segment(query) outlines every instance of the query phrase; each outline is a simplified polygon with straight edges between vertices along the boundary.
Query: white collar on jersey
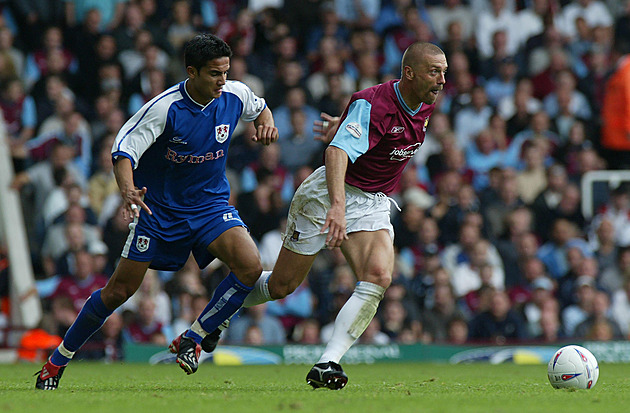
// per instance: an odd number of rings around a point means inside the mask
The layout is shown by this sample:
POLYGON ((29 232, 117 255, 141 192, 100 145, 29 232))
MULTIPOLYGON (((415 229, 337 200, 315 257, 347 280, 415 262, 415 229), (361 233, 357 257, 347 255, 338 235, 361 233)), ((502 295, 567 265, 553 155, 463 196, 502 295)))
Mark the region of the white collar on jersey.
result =
POLYGON ((184 84, 183 88, 188 98, 194 103, 200 107, 202 111, 207 107, 215 100, 214 98, 209 101, 205 106, 194 100, 190 95, 187 90, 186 85, 189 79, 186 79, 184 83, 184 84))

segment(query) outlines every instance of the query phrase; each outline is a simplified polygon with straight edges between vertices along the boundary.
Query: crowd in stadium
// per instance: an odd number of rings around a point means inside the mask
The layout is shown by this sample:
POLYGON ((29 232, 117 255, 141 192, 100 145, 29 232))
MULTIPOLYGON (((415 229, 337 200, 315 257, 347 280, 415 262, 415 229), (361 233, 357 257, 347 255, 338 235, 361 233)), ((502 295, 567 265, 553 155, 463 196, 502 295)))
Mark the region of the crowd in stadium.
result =
MULTIPOLYGON (((272 269, 280 247, 288 206, 296 188, 323 160, 324 144, 315 138, 311 127, 322 111, 338 117, 353 92, 400 76, 401 53, 414 41, 434 42, 445 51, 449 66, 446 85, 427 126, 427 136, 393 196, 401 210, 392 209, 395 231, 396 265, 392 284, 360 343, 466 343, 559 342, 570 339, 599 340, 626 339, 630 326, 630 189, 619 181, 598 195, 594 217, 582 215, 581 177, 591 170, 621 169, 630 165, 630 142, 626 125, 614 124, 620 131, 603 129, 604 119, 630 115, 630 92, 617 89, 614 96, 606 94, 608 81, 619 76, 630 91, 630 64, 625 60, 630 40, 630 1, 605 0, 214 0, 12 0, 0 2, 0 103, 16 174, 12 187, 21 193, 37 286, 45 312, 42 328, 62 337, 92 291, 106 285, 127 239, 128 223, 122 218, 120 196, 113 173, 111 146, 122 124, 155 95, 186 77, 181 54, 184 43, 201 30, 215 33, 231 46, 233 54, 228 78, 244 82, 270 106, 281 138, 269 147, 252 143, 253 125, 241 124, 233 136, 227 158, 232 200, 259 247, 265 269, 272 269)), ((138 293, 113 314, 82 352, 85 357, 120 359, 124 341, 166 345, 193 322, 228 269, 218 261, 201 271, 192 258, 180 272, 149 271, 138 293)), ((328 339, 335 315, 354 289, 355 278, 338 248, 320 253, 306 282, 287 298, 240 311, 221 341, 227 344, 323 343, 328 339)), ((1 260, 0 283, 6 296, 9 263, 1 260)), ((8 239, 3 239, 0 255, 5 256, 8 239)))

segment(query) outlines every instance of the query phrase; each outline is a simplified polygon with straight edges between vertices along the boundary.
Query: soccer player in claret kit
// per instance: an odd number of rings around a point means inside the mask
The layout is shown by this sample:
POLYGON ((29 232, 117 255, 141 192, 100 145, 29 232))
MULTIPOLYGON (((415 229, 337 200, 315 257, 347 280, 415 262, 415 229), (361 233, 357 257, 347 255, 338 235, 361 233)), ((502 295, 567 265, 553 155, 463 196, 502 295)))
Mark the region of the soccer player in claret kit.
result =
POLYGON ((193 38, 185 47, 185 62, 188 78, 153 98, 125 123, 116 137, 112 150, 115 174, 127 214, 134 219, 116 271, 105 287, 91 294, 61 343, 37 375, 36 389, 56 390, 65 367, 75 353, 102 325, 111 313, 133 295, 140 285, 147 269, 179 270, 192 253, 202 269, 216 256, 232 270, 216 289, 214 295, 192 328, 177 338, 171 348, 177 355, 178 364, 189 374, 197 370, 202 340, 206 337, 205 348, 210 349, 217 344, 220 332, 216 327, 239 309, 245 298, 261 275, 262 267, 257 249, 236 209, 228 204, 229 186, 225 173, 227 153, 231 135, 239 120, 253 121, 256 127, 254 140, 266 145, 277 140, 278 135, 271 112, 262 98, 258 97, 243 83, 226 80, 232 51, 225 42, 213 35, 201 34, 193 38))
POLYGON ((340 248, 358 279, 354 292, 337 315, 332 336, 323 354, 307 375, 306 382, 315 388, 342 389, 349 379, 339 364, 341 358, 364 331, 374 316, 386 289, 390 284, 394 267, 393 228, 390 222, 390 200, 387 195, 395 189, 409 160, 421 148, 429 119, 439 92, 444 87, 447 62, 444 53, 439 47, 429 43, 414 43, 403 54, 401 78, 354 93, 340 120, 323 114, 324 121, 319 124, 322 133, 329 138, 335 135, 325 153, 325 165, 312 173, 299 187, 292 201, 282 248, 273 271, 264 271, 244 303, 245 307, 284 297, 293 292, 306 277, 317 254, 323 247, 340 248))

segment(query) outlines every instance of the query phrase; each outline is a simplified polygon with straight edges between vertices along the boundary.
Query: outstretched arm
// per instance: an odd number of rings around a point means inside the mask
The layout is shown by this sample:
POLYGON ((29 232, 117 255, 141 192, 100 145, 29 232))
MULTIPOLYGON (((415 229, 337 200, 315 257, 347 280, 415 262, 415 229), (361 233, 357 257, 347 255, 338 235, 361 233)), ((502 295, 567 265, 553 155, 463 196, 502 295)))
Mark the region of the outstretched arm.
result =
POLYGON ((143 201, 143 197, 147 190, 146 186, 139 190, 134 184, 133 179, 133 171, 131 161, 125 157, 121 157, 114 163, 114 172, 116 179, 124 205, 123 215, 125 219, 128 217, 132 218, 139 217, 140 212, 138 207, 140 207, 148 213, 152 215, 152 211, 148 207, 143 201))
POLYGON ((345 204, 345 178, 348 162, 348 156, 344 150, 334 146, 329 146, 326 150, 325 154, 326 178, 331 206, 327 213, 326 220, 320 232, 324 233, 328 228, 328 234, 326 240, 326 245, 330 248, 340 247, 343 241, 348 239, 346 231, 345 204))
POLYGON ((268 145, 278 140, 278 131, 275 125, 272 113, 267 106, 254 121, 256 132, 252 139, 253 140, 261 143, 264 145, 268 145))

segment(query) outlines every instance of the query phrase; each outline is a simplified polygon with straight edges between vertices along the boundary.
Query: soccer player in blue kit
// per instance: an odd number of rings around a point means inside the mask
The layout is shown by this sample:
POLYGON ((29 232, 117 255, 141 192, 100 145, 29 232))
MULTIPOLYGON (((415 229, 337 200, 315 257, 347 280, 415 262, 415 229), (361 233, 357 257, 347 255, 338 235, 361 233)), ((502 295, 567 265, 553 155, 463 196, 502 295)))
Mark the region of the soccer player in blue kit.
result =
POLYGON ((176 352, 179 365, 189 374, 197 370, 202 341, 206 338, 206 349, 213 349, 220 333, 217 327, 237 311, 261 274, 262 267, 256 246, 235 208, 228 204, 229 186, 225 173, 227 153, 231 135, 240 119, 254 122, 256 133, 252 139, 266 145, 277 140, 278 134, 271 112, 262 98, 258 97, 243 83, 226 80, 232 52, 226 42, 213 35, 200 33, 185 46, 185 62, 188 78, 168 89, 147 103, 123 125, 115 140, 112 150, 115 174, 127 215, 134 219, 118 265, 107 285, 90 296, 64 338, 37 376, 36 389, 55 390, 66 366, 76 352, 102 325, 110 314, 127 300, 139 287, 147 269, 176 270, 182 267, 192 252, 201 269, 216 257, 231 269, 230 274, 221 282, 207 306, 192 327, 175 340, 170 349, 176 352))

